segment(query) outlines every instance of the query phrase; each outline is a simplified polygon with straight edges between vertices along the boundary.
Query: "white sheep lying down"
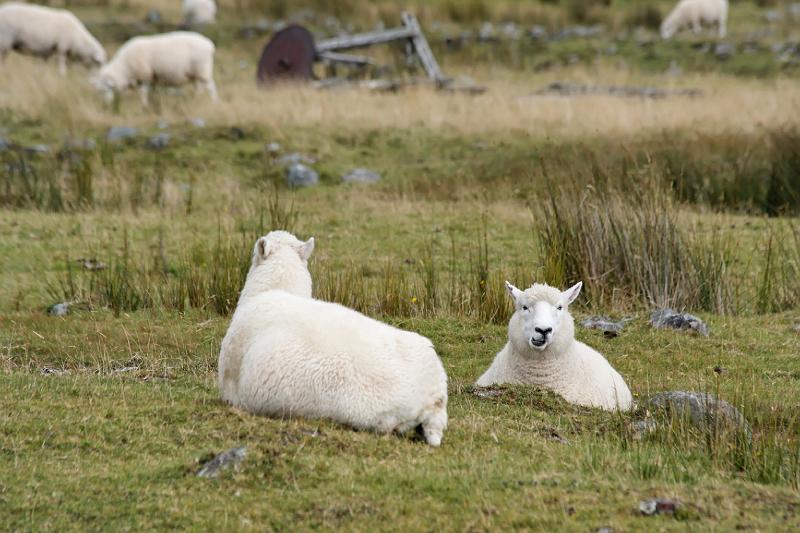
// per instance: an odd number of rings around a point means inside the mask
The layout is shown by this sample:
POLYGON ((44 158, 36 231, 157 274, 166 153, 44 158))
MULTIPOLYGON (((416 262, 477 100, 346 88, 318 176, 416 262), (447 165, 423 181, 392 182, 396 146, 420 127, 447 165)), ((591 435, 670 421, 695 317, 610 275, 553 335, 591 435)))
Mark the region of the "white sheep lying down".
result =
POLYGON ((99 89, 104 91, 108 99, 113 98, 113 91, 120 91, 138 85, 143 105, 147 105, 150 86, 156 83, 167 85, 181 85, 192 82, 205 88, 213 100, 217 100, 217 91, 213 76, 215 46, 211 40, 195 32, 178 31, 157 35, 135 37, 126 42, 117 52, 111 61, 101 68, 98 76, 92 79, 92 83, 99 89))
POLYGON ((106 51, 74 14, 65 10, 13 2, 0 5, 0 61, 12 50, 46 58, 53 54, 57 54, 59 69, 62 75, 66 74, 67 57, 78 59, 89 66, 99 66, 106 62, 106 51))
POLYGON ((523 292, 506 281, 507 289, 514 302, 515 311, 509 323, 507 344, 496 356, 490 367, 477 381, 477 386, 488 386, 494 384, 522 384, 535 385, 555 392, 571 403, 611 410, 628 410, 633 406, 632 396, 624 380, 600 353, 574 338, 574 322, 567 306, 576 299, 582 287, 580 282, 564 292, 544 284, 535 284, 523 292))
POLYGON ((681 0, 663 21, 661 27, 661 34, 663 39, 669 39, 684 27, 690 26, 695 33, 700 33, 703 23, 718 25, 719 38, 725 38, 728 13, 728 0, 681 0))
POLYGON ((287 232, 272 232, 257 240, 251 267, 230 325, 222 343, 218 367, 218 381, 223 400, 250 412, 280 417, 327 418, 356 428, 384 433, 397 432, 402 433, 420 426, 428 445, 439 446, 447 423, 447 376, 430 340, 417 334, 392 327, 340 305, 311 299, 311 279, 306 265, 313 246, 313 239, 303 243, 287 232))
POLYGON ((214 0, 183 0, 182 7, 183 23, 189 26, 202 25, 214 23, 217 9, 214 0))

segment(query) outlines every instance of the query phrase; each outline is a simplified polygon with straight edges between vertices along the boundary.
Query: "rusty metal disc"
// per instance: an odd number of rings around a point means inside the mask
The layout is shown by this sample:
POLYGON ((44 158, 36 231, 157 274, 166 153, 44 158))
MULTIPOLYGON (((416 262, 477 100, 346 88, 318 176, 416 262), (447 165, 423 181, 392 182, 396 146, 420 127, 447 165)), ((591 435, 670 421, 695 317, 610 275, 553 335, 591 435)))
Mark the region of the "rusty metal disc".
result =
POLYGON ((307 29, 298 25, 291 25, 276 33, 263 49, 258 66, 257 78, 260 85, 264 85, 274 81, 283 80, 309 80, 313 78, 313 73, 312 69, 316 54, 316 50, 313 37, 307 29))

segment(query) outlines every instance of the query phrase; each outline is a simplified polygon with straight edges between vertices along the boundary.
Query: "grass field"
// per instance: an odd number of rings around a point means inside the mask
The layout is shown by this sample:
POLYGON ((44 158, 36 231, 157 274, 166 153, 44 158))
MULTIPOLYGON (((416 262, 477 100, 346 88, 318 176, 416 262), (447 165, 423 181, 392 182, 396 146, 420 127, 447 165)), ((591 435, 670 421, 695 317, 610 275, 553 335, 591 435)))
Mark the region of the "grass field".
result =
MULTIPOLYGON (((475 43, 450 51, 434 30, 433 46, 447 74, 471 76, 488 90, 479 96, 438 92, 424 83, 386 94, 351 88, 325 91, 293 86, 260 91, 253 86, 256 57, 267 36, 244 38, 239 27, 262 16, 275 21, 307 6, 322 19, 330 14, 360 30, 391 23, 404 6, 393 2, 224 2, 219 25, 208 29, 218 45, 216 74, 222 100, 216 105, 190 92, 158 91, 149 110, 131 93, 109 107, 89 89, 82 66, 61 79, 54 65, 11 54, 0 70, 0 136, 12 145, 0 153, 0 527, 1 531, 169 529, 214 530, 457 530, 792 531, 800 528, 800 98, 797 67, 776 61, 771 44, 798 39, 785 2, 731 3, 731 39, 739 51, 729 62, 700 49, 709 38, 685 36, 672 43, 635 44, 636 3, 440 1, 412 4, 426 26, 476 30, 484 21, 545 25, 551 32, 570 24, 603 24, 608 32, 585 41, 475 43), (316 420, 274 420, 236 411, 218 401, 216 359, 256 236, 279 227, 317 238, 311 265, 316 297, 339 302, 432 339, 449 376, 449 427, 438 450, 413 437, 379 436, 316 420), (482 396, 471 386, 504 344, 510 307, 502 285, 504 278, 521 287, 534 280, 566 285, 582 279, 586 287, 573 312, 577 320, 596 314, 634 318, 617 339, 577 326, 577 337, 602 352, 628 383, 640 406, 632 413, 614 414, 579 408, 536 388, 510 387, 482 396), (709 392, 738 406, 753 428, 750 436, 720 425, 694 426, 688 420, 646 408, 647 398, 665 389, 709 392), (534 94, 552 81, 700 89, 700 96, 643 99, 602 96, 557 97, 534 94), (649 313, 662 305, 697 313, 711 328, 708 338, 648 326, 649 313), (321 184, 313 188, 289 190, 278 156, 295 152, 314 158, 321 184), (195 475, 207 458, 240 445, 249 453, 238 469, 209 480, 195 475), (638 502, 654 498, 678 501, 674 515, 642 516, 638 502), (342 185, 342 174, 359 166, 382 174, 379 184, 342 185), (104 141, 106 129, 120 124, 138 127, 137 137, 117 144, 104 141), (753 53, 743 51, 752 33, 772 27, 753 53), (165 131, 171 136, 167 148, 152 150, 147 138, 165 131), (766 7, 785 13, 780 23, 763 22, 766 7), (67 316, 48 315, 50 305, 68 302, 67 316), (102 260, 105 270, 87 271, 81 259, 102 260), (635 424, 652 418, 657 429, 641 435, 635 424), (281 145, 276 156, 264 149, 272 141, 281 145)), ((71 3, 111 51, 139 30, 146 9, 162 8, 164 30, 179 16, 177 5, 163 8, 151 0, 71 3)), ((398 64, 397 50, 376 52, 381 61, 398 64)))

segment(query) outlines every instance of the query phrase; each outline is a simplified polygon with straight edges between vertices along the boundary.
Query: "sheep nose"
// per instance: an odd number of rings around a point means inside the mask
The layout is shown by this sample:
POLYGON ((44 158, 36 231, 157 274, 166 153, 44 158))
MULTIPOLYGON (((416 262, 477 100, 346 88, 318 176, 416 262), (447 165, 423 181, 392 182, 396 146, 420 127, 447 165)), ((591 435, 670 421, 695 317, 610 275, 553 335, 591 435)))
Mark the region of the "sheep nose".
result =
POLYGON ((544 328, 534 327, 535 331, 545 337, 552 332, 553 327, 544 328))

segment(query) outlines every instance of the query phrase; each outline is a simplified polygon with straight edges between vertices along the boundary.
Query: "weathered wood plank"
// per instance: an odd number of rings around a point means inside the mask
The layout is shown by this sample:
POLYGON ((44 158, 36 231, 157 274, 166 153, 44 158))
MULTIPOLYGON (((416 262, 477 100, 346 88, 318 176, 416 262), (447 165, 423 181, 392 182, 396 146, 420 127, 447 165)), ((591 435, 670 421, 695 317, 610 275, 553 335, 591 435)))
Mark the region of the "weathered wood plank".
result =
POLYGON ((337 37, 318 42, 316 45, 317 52, 321 52, 337 50, 343 50, 385 43, 414 37, 419 28, 418 24, 415 28, 404 27, 353 35, 337 37))
POLYGON ((343 54, 331 51, 317 52, 317 58, 323 60, 331 62, 342 63, 357 65, 373 65, 374 61, 370 58, 365 56, 347 54, 343 54))
POLYGON ((417 56, 419 57, 423 67, 430 79, 438 83, 446 82, 446 78, 443 74, 435 58, 416 18, 411 14, 407 12, 403 12, 400 16, 405 27, 412 30, 413 36, 411 37, 417 56))

